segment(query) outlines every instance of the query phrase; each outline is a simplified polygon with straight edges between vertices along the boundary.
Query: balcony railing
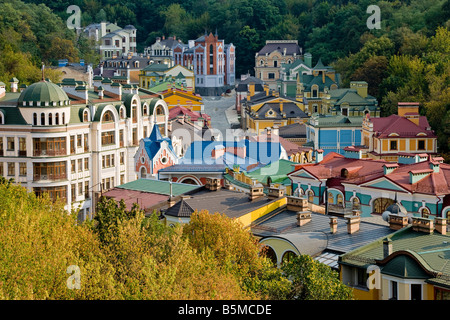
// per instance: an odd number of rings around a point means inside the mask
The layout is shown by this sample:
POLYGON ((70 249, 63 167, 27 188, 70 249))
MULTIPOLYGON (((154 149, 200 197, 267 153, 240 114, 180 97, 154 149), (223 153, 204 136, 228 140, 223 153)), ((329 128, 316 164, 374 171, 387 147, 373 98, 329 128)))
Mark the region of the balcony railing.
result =
POLYGON ((37 181, 50 180, 54 181, 67 179, 67 178, 66 174, 34 174, 33 179, 33 181, 37 181))
MULTIPOLYGON (((66 149, 60 149, 56 150, 34 150, 33 155, 34 156, 62 156, 67 155, 67 153, 66 149)), ((73 153, 75 153, 74 151, 73 153)), ((26 154, 26 151, 25 152, 26 154)), ((19 154, 20 156, 20 153, 19 154)))

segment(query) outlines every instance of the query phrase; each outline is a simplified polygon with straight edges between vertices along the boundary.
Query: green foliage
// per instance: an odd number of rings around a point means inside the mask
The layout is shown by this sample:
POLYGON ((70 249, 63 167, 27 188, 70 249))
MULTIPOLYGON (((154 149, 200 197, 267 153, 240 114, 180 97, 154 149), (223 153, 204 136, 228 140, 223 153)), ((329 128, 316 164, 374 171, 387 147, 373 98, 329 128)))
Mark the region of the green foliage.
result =
POLYGON ((290 299, 305 300, 348 300, 353 298, 352 290, 339 281, 338 273, 327 266, 313 259, 307 255, 301 255, 295 257, 288 262, 282 265, 282 269, 286 277, 290 279, 292 283, 292 289, 290 295, 290 299))

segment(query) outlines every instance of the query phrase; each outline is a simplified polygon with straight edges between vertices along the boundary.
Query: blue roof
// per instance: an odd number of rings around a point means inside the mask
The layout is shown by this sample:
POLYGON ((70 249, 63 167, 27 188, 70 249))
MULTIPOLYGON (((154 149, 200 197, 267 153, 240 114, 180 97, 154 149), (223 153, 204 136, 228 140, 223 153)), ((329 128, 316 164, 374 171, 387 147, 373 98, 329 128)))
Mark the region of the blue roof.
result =
POLYGON ((175 153, 173 149, 172 142, 170 138, 164 138, 161 134, 159 128, 157 124, 155 124, 149 137, 143 139, 144 143, 144 146, 149 157, 151 159, 155 156, 160 149, 161 147, 161 142, 166 141, 170 150, 175 153))
POLYGON ((194 141, 187 150, 183 158, 181 159, 180 164, 224 164, 231 168, 236 164, 245 170, 248 166, 253 165, 258 163, 263 164, 268 164, 279 160, 281 153, 281 144, 278 142, 254 142, 246 139, 237 142, 235 141, 194 141), (213 149, 221 149, 225 147, 245 147, 245 158, 237 156, 230 152, 227 152, 222 156, 216 159, 211 157, 213 149))

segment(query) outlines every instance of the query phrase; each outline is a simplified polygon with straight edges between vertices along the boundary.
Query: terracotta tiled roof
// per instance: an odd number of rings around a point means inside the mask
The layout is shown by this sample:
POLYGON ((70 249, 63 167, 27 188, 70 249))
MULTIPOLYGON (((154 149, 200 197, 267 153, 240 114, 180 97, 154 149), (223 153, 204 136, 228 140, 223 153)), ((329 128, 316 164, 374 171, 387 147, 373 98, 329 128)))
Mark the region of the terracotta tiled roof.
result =
POLYGON ((436 137, 434 133, 431 129, 426 117, 424 116, 419 116, 419 125, 417 125, 411 121, 404 117, 395 114, 387 117, 377 118, 371 118, 370 120, 373 124, 373 130, 377 135, 378 138, 384 138, 389 136, 390 134, 395 133, 402 137, 416 137, 417 134, 422 132, 426 134, 427 137, 436 137))

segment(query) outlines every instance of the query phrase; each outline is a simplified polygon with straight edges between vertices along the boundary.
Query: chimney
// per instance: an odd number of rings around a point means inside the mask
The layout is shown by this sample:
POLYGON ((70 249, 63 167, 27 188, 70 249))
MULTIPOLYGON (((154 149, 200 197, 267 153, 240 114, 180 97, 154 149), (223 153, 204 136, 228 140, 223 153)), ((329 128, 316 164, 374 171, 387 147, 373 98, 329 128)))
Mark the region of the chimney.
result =
POLYGON ((251 187, 250 186, 249 200, 252 201, 264 195, 263 188, 263 187, 260 183, 256 184, 256 180, 251 179, 253 180, 253 183, 251 187))
POLYGON ((268 199, 270 200, 274 200, 280 198, 282 198, 284 195, 284 190, 281 188, 273 187, 269 187, 268 192, 268 199))
POLYGON ((360 230, 360 216, 358 215, 353 215, 348 217, 347 218, 347 232, 350 234, 352 234, 360 230))
POLYGON ((318 163, 322 161, 323 159, 323 150, 321 149, 317 149, 316 152, 316 163, 318 163))
POLYGON ((311 212, 307 211, 305 211, 297 213, 297 223, 300 227, 310 222, 311 220, 311 212))
POLYGON ((429 234, 433 233, 434 228, 433 225, 433 220, 428 218, 417 217, 413 217, 412 220, 412 229, 417 232, 421 232, 429 234))
POLYGON ((383 240, 383 258, 387 258, 389 256, 393 253, 393 249, 392 240, 388 238, 387 238, 383 240))
POLYGON ((279 136, 279 128, 276 124, 275 126, 273 126, 272 130, 273 134, 279 136))
POLYGON ((357 92, 362 98, 366 98, 368 95, 368 83, 364 81, 351 81, 350 84, 350 88, 355 89, 356 89, 357 92))
POLYGON ((308 210, 308 202, 306 198, 300 197, 291 196, 287 196, 287 210, 299 212, 300 211, 308 210))
POLYGON ((432 169, 434 173, 439 173, 440 163, 437 161, 430 161, 430 169, 432 169))
POLYGON ((6 91, 5 84, 2 82, 0 82, 0 98, 5 96, 6 91))
POLYGON ((18 84, 19 82, 17 78, 13 77, 10 81, 11 87, 11 92, 17 92, 18 90, 18 84))
POLYGON ((447 219, 442 217, 437 217, 434 219, 435 223, 435 230, 439 233, 443 235, 446 235, 447 227, 447 219))
POLYGON ((419 103, 417 102, 398 102, 398 115, 406 118, 417 125, 419 125, 419 103))
POLYGON ((221 180, 217 178, 207 177, 206 180, 205 186, 207 190, 212 191, 217 191, 221 189, 221 180))
POLYGON ((330 223, 329 221, 330 227, 330 231, 333 235, 334 234, 337 232, 337 226, 338 224, 337 217, 330 216, 330 223))
POLYGON ((408 226, 408 216, 401 215, 395 214, 389 214, 388 219, 390 229, 395 230, 399 230, 407 226, 408 226))
POLYGON ((104 97, 104 90, 102 86, 100 86, 97 88, 98 92, 99 99, 103 99, 104 97))

